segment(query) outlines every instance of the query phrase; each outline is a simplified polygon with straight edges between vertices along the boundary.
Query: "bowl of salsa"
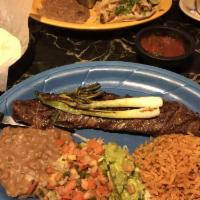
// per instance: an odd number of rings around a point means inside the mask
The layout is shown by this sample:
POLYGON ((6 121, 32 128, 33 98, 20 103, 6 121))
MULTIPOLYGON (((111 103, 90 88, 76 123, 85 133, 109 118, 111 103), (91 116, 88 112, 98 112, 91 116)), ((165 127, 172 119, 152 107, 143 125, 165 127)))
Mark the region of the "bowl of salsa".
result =
POLYGON ((178 66, 182 63, 184 62, 191 57, 194 51, 194 38, 184 31, 175 28, 171 28, 162 26, 155 26, 153 27, 148 27, 144 29, 143 29, 137 33, 136 38, 135 45, 136 43, 136 51, 139 57, 145 62, 152 64, 156 64, 160 66, 167 67, 171 67, 178 66))

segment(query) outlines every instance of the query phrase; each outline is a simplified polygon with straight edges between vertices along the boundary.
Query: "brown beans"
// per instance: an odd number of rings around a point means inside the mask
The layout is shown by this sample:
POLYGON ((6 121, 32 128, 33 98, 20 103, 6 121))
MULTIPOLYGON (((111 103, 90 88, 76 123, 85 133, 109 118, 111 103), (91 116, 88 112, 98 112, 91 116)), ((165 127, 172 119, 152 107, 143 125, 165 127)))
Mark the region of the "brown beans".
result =
POLYGON ((1 171, 0 179, 0 183, 5 187, 7 194, 14 197, 28 195, 27 192, 34 177, 34 182, 45 181, 45 177, 47 176, 46 170, 48 166, 57 160, 60 155, 59 150, 55 145, 55 141, 62 138, 67 141, 71 140, 70 134, 68 132, 58 129, 41 130, 32 128, 14 128, 8 127, 4 129, 0 135, 0 173, 1 171))

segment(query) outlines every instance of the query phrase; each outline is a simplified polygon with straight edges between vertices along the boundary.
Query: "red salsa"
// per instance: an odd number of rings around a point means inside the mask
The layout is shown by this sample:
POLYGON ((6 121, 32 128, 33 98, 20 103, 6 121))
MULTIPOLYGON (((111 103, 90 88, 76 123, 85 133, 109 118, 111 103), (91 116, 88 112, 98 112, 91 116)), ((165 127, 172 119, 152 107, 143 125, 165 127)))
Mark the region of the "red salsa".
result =
POLYGON ((157 56, 168 57, 175 57, 180 56, 185 54, 185 50, 183 41, 180 39, 179 38, 167 35, 149 34, 151 35, 146 36, 141 39, 141 45, 143 49, 149 53, 150 53, 157 56))

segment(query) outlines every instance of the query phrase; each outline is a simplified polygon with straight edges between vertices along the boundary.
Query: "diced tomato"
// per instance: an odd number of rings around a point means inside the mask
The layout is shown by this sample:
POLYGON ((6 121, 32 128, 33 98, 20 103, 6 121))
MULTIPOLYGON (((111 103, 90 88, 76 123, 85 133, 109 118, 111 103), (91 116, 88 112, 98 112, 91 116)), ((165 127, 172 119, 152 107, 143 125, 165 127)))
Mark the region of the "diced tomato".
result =
POLYGON ((71 191, 72 190, 76 187, 76 180, 70 180, 72 181, 68 181, 66 185, 64 186, 64 190, 66 193, 71 191))
POLYGON ((54 189, 54 188, 57 184, 60 179, 61 179, 62 175, 61 173, 57 172, 53 174, 52 173, 49 179, 48 180, 48 186, 47 184, 48 189, 54 189))
POLYGON ((92 190, 96 188, 96 182, 94 178, 90 177, 86 179, 82 179, 81 182, 81 187, 85 190, 92 190))
POLYGON ((81 182, 81 186, 84 190, 88 190, 88 186, 89 184, 87 179, 82 179, 81 182))
POLYGON ((73 167, 70 171, 70 180, 75 180, 79 178, 80 177, 76 169, 74 168, 73 167))
POLYGON ((89 163, 93 160, 92 159, 87 153, 86 155, 80 158, 79 156, 79 160, 78 164, 81 169, 84 169, 86 168, 91 164, 89 163))
POLYGON ((84 169, 86 165, 85 160, 84 161, 85 156, 89 155, 88 154, 85 150, 81 149, 77 154, 77 162, 78 166, 82 169, 84 169))
POLYGON ((88 150, 92 150, 93 151, 97 154, 102 154, 104 152, 103 141, 103 140, 98 139, 100 140, 92 139, 87 142, 87 146, 88 150))
POLYGON ((76 149, 76 144, 74 142, 70 142, 70 143, 63 146, 62 149, 62 153, 65 154, 73 154, 75 149, 76 149))
POLYGON ((113 189, 113 184, 110 180, 108 183, 108 187, 109 191, 112 191, 113 189))
POLYGON ((97 177, 101 184, 105 184, 109 181, 108 180, 104 175, 102 171, 98 171, 98 177, 97 177))
POLYGON ((127 189, 129 193, 130 194, 134 194, 136 191, 134 185, 130 185, 130 183, 127 188, 127 189))
POLYGON ((59 187, 56 188, 56 190, 61 197, 62 198, 71 199, 71 194, 72 196, 73 191, 76 187, 76 182, 75 180, 71 180, 67 182, 66 185, 59 187))
POLYGON ((89 174, 93 177, 97 177, 98 173, 98 166, 95 166, 93 167, 88 170, 89 174))
POLYGON ((61 139, 57 139, 55 142, 56 147, 60 147, 63 146, 66 140, 63 138, 61 139))
POLYGON ((83 159, 83 163, 84 161, 86 165, 89 165, 91 163, 92 159, 89 155, 86 155, 83 159))
POLYGON ((88 189, 91 190, 95 189, 96 187, 96 182, 94 178, 90 177, 87 179, 88 183, 88 189))
POLYGON ((80 191, 76 191, 74 194, 73 198, 71 199, 74 200, 84 200, 84 193, 80 191))
POLYGON ((98 197, 108 197, 110 195, 110 191, 108 190, 107 186, 104 186, 100 185, 95 189, 97 190, 95 190, 98 197))
POLYGON ((94 190, 90 190, 86 192, 85 191, 84 198, 85 199, 90 199, 96 196, 95 191, 94 190))
MULTIPOLYGON (((112 185, 102 171, 98 166, 98 161, 101 156, 104 152, 104 147, 103 140, 92 139, 88 141, 85 146, 81 148, 73 142, 66 143, 62 143, 62 141, 57 141, 57 145, 62 147, 60 149, 62 154, 66 155, 68 166, 67 164, 67 169, 70 173, 68 180, 63 186, 57 184, 54 188, 62 200, 84 200, 93 198, 104 200, 109 196, 112 190, 112 185), (85 172, 86 175, 82 175, 81 172, 85 172), (80 192, 80 186, 84 190, 80 192)), ((57 182, 58 184, 57 177, 52 176, 52 183, 57 182)), ((49 174, 54 173, 50 167, 49 170, 49 174)))
POLYGON ((124 163, 123 166, 123 170, 126 172, 132 172, 134 169, 133 165, 129 163, 124 163))

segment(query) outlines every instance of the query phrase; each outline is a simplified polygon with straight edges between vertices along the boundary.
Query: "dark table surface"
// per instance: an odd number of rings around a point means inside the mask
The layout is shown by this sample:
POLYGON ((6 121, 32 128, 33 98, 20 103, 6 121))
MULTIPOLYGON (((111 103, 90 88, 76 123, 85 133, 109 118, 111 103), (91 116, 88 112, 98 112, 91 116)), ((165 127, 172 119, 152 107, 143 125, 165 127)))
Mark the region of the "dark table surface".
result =
POLYGON ((30 44, 28 49, 24 56, 13 66, 10 68, 8 82, 8 88, 17 83, 29 77, 39 73, 45 70, 60 66, 77 62, 96 61, 117 61, 115 60, 143 63, 143 60, 138 59, 135 52, 135 36, 138 31, 145 27, 156 25, 163 25, 169 27, 175 27, 182 30, 182 29, 186 31, 194 37, 196 44, 195 52, 192 58, 186 63, 180 65, 178 70, 173 70, 176 72, 190 78, 199 83, 200 83, 200 23, 184 15, 178 6, 178 2, 174 1, 172 7, 168 13, 161 17, 151 22, 141 25, 119 30, 95 32, 83 31, 77 31, 54 27, 43 24, 32 19, 29 20, 30 34, 30 44))

